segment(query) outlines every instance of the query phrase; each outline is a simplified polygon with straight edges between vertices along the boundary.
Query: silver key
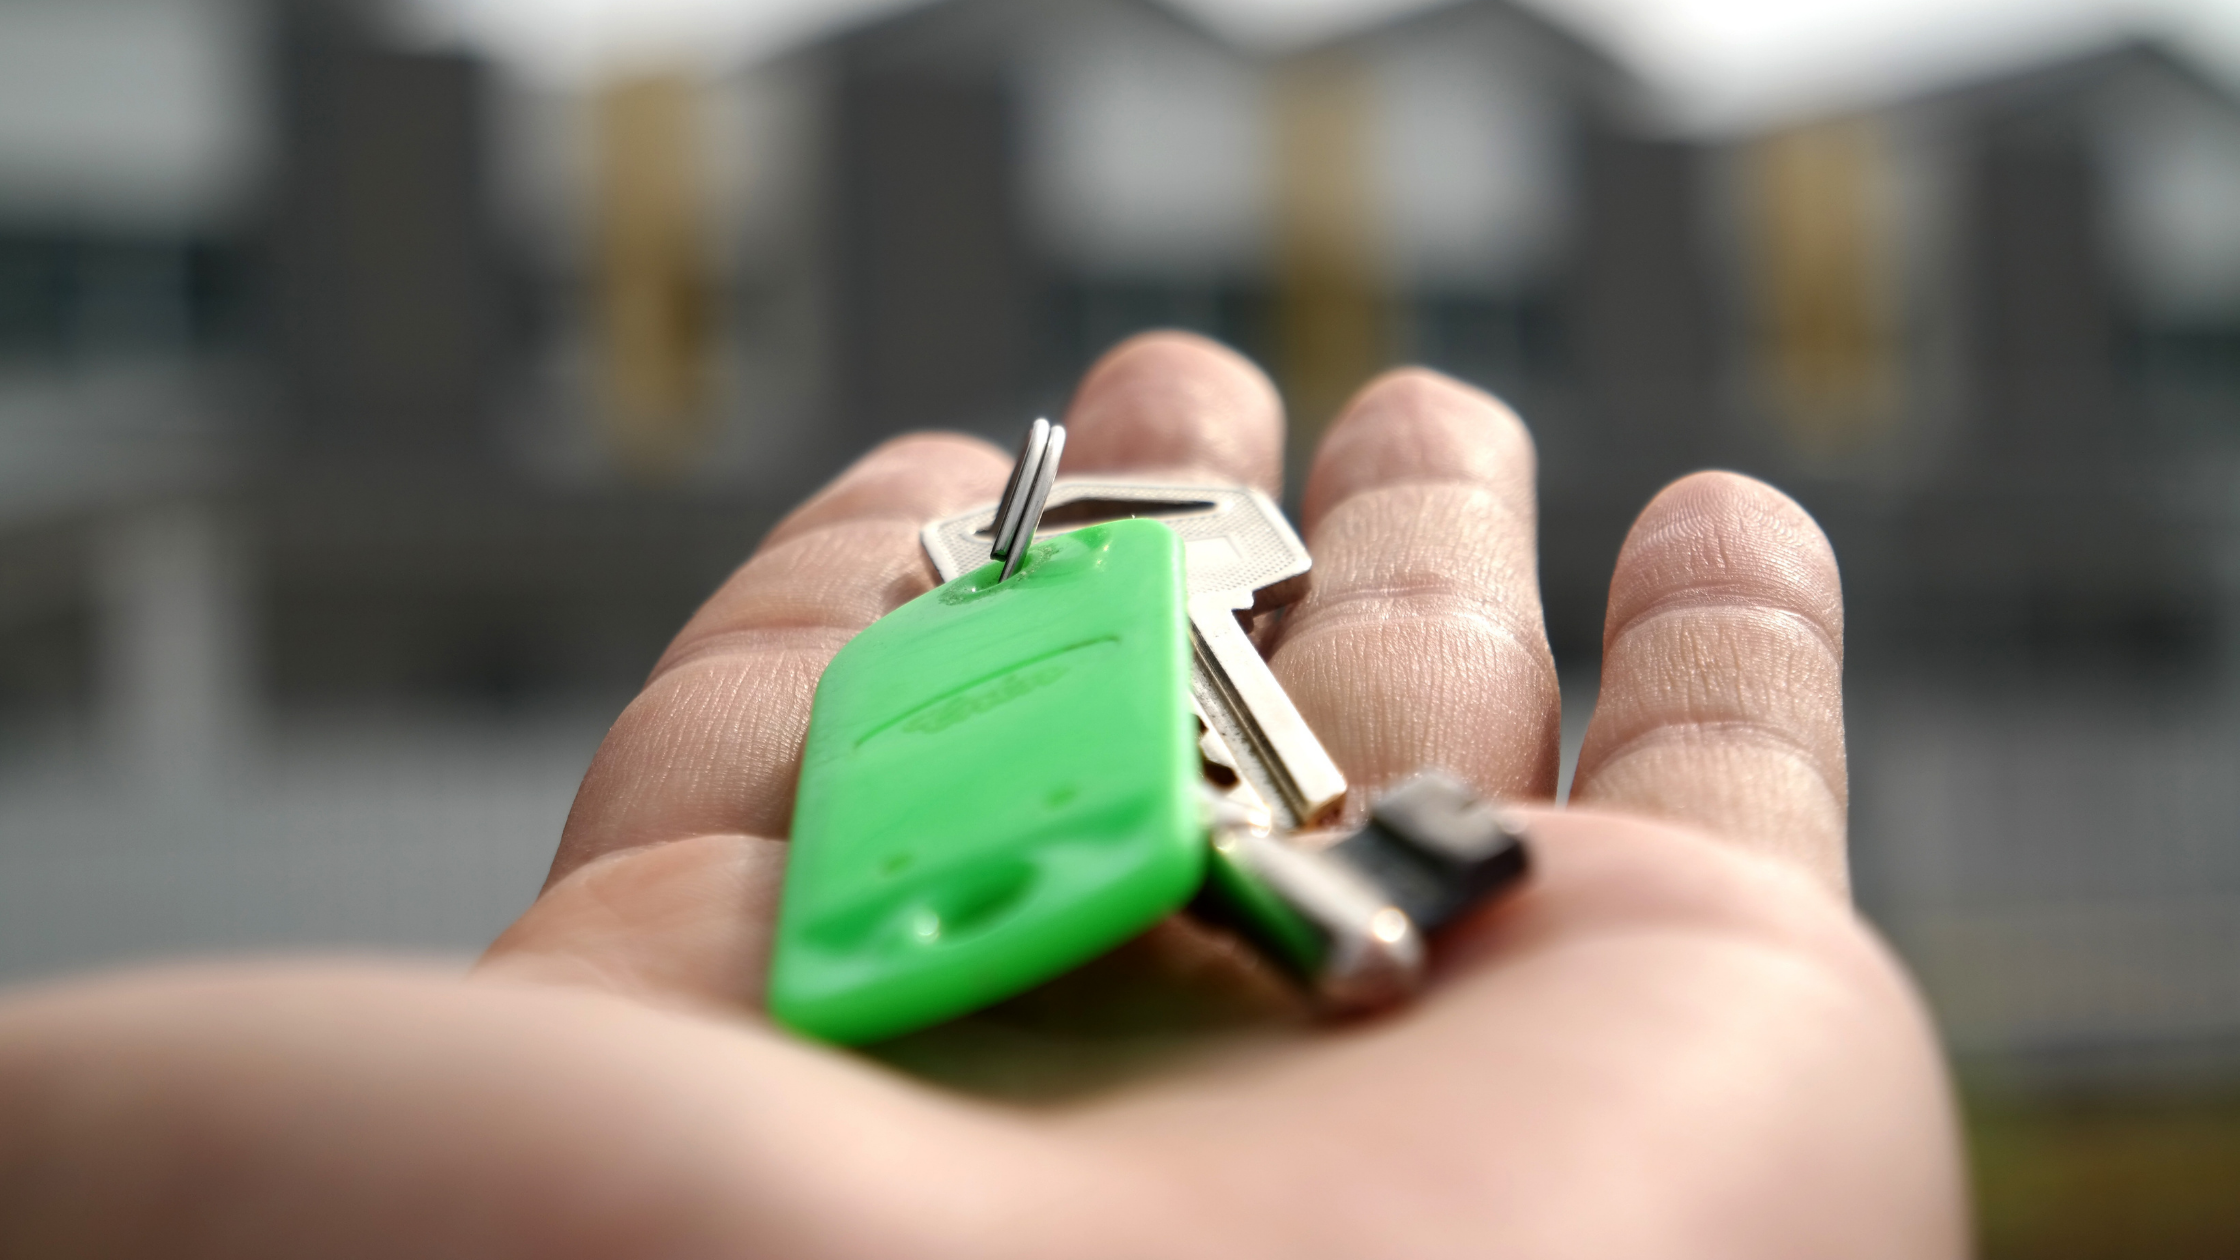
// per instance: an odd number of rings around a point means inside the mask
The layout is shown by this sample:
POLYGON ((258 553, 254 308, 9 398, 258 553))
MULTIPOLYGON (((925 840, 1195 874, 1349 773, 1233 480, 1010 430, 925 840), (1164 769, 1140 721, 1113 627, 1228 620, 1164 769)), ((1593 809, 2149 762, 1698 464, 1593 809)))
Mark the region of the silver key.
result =
POLYGON ((1336 1010, 1369 1010, 1401 1000, 1423 985, 1427 938, 1517 887, 1531 866, 1523 820, 1478 797, 1456 778, 1428 769, 1372 799, 1368 818, 1351 830, 1273 835, 1256 819, 1212 803, 1212 863, 1206 892, 1192 907, 1200 916, 1239 931, 1336 1010))
MULTIPOLYGON (((1052 489, 1041 523, 1045 534, 1130 516, 1158 519, 1178 533, 1184 545, 1193 645, 1192 695, 1210 737, 1203 743, 1210 761, 1230 766, 1265 806, 1276 831, 1291 831, 1320 824, 1338 812, 1346 790, 1346 780, 1267 666, 1237 616, 1241 611, 1274 607, 1296 598, 1312 559, 1277 507, 1265 496, 1251 489, 1071 481, 1052 489)), ((989 560, 994 508, 984 507, 926 525, 922 543, 945 581, 989 560)))

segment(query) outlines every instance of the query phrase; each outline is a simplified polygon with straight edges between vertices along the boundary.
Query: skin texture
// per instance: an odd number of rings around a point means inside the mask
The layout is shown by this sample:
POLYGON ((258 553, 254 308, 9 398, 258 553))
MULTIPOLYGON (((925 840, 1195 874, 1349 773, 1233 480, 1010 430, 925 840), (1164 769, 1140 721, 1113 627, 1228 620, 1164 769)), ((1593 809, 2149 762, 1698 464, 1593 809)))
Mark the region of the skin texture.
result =
MULTIPOLYGON (((1764 484, 1717 472, 1683 479, 1648 505, 1617 563, 1598 704, 1570 809, 1554 810, 1559 702, 1536 591, 1532 447, 1523 425, 1494 399, 1428 372, 1401 371, 1369 384, 1330 431, 1307 487, 1302 525, 1318 562, 1309 595, 1269 633, 1272 666, 1358 786, 1437 763, 1525 810, 1536 864, 1528 887, 1438 940, 1434 989, 1410 1009, 1338 1027, 1320 1023, 1233 942, 1175 922, 1033 995, 864 1055, 807 1044, 770 1027, 758 1011, 795 771, 816 677, 849 635, 934 582, 915 537, 923 521, 995 497, 1007 458, 963 437, 909 437, 882 446, 787 518, 685 627, 586 774, 542 896, 468 978, 388 964, 313 962, 144 972, 23 992, 0 1006, 0 1254, 51 1256, 1301 1256, 1954 1257, 1965 1251, 1966 1222, 1949 1091, 1917 997, 1845 900, 1840 588, 1829 547, 1804 511, 1764 484)), ((1088 375, 1069 415, 1068 470, 1275 486, 1283 426, 1273 390, 1244 360, 1196 338, 1164 333, 1125 343, 1088 375)))

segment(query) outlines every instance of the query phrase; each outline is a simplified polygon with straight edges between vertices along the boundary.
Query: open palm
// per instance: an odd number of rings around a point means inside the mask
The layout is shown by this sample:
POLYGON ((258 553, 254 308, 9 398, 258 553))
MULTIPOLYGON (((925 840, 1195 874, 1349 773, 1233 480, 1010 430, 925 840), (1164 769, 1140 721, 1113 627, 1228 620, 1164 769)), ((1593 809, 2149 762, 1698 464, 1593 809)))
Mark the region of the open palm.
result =
MULTIPOLYGON (((1228 941, 1175 922, 1045 990, 867 1055, 802 1042, 765 1021, 759 1001, 800 746, 818 673, 852 633, 932 584, 917 528, 996 496, 1006 457, 964 437, 906 437, 875 451, 788 518, 685 628, 608 737, 582 787, 544 893, 469 978, 399 966, 317 963, 165 971, 55 987, 0 1005, 0 1255, 450 1256, 1958 1256, 1966 1230, 1948 1092, 1917 1000, 1846 900, 1840 594, 1832 553, 1809 517, 1776 491, 1737 475, 1699 474, 1660 493, 1627 539, 1612 588, 1600 695, 1569 809, 1552 809, 1560 706, 1536 588, 1532 448, 1522 425, 1491 398, 1426 372, 1400 372, 1367 387, 1330 431, 1306 488, 1303 528, 1317 562, 1309 595, 1271 630, 1272 665, 1355 785, 1372 787, 1435 764, 1528 809, 1536 868, 1525 890, 1441 938, 1432 990, 1413 1008, 1336 1028, 1310 1020, 1287 991, 1228 941)), ((1067 472, 1276 486, 1283 422, 1272 390, 1253 368, 1208 342, 1165 334, 1125 344, 1090 373, 1068 415, 1067 472)))

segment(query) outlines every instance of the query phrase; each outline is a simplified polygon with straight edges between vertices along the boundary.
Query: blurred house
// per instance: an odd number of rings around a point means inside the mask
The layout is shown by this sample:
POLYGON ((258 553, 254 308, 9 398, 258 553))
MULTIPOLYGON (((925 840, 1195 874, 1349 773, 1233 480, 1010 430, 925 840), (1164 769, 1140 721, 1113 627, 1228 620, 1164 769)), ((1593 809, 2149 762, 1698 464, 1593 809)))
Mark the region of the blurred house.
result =
POLYGON ((2133 46, 1754 136, 1676 137, 1643 86, 1603 53, 1508 0, 1457 0, 1305 49, 1250 46, 1159 0, 958 0, 912 7, 711 78, 655 68, 578 92, 522 82, 369 0, 28 0, 0 7, 0 975, 150 950, 317 941, 471 949, 531 893, 588 750, 675 625, 787 505, 873 440, 932 425, 1010 438, 1112 343, 1144 327, 1188 326, 1234 344, 1271 370, 1292 408, 1294 472, 1343 398, 1383 364, 1423 360, 1510 399, 1541 443, 1548 620, 1571 691, 1591 688, 1610 563, 1635 511, 1664 480, 1708 463, 1744 468, 1792 490, 1830 529, 1849 583, 1857 879, 1866 905, 1919 967, 1957 1045, 2001 1060, 2136 1065, 2138 1049, 2240 1054, 2240 521, 2240 106, 2169 53, 2133 46))
POLYGON ((820 329, 821 352, 798 362, 813 412, 851 450, 907 428, 958 427, 1010 440, 1032 407, 1058 408, 1081 367, 1106 345, 1143 326, 1190 326, 1250 347, 1261 338, 1268 298, 1271 194, 1261 64, 1174 9, 1146 0, 956 0, 842 33, 742 76, 770 114, 784 117, 794 136, 779 147, 815 155, 785 168, 780 186, 763 188, 746 267, 758 289, 820 329))
POLYGON ((2240 101, 2156 47, 2141 44, 1754 141, 1717 155, 1735 324, 1731 392, 1737 455, 1793 475, 1844 481, 1904 508, 1888 543, 1907 574, 1895 611, 1910 642, 2015 658, 2043 651, 2181 662, 2218 651, 2220 541, 2234 441, 2234 355, 2240 333, 2240 232, 2224 209, 2240 191, 2240 101))
MULTIPOLYGON (((849 450, 910 427, 958 427, 1007 440, 1025 415, 1061 408, 1078 374, 1109 345, 1148 327, 1194 328, 1246 351, 1275 375, 1291 409, 1294 484, 1323 426, 1353 389, 1386 363, 1421 360, 1496 389, 1535 415, 1551 477, 1595 499, 1582 528, 1553 531, 1607 564, 1633 508, 1667 470, 1697 456, 1704 415, 1671 416, 1673 373, 1706 401, 1708 270, 1696 250, 1694 149, 1646 135, 1646 92, 1611 59, 1507 0, 1451 4, 1330 45, 1277 56, 1235 45, 1179 8, 1150 0, 950 0, 844 32, 742 76, 734 88, 777 124, 760 135, 775 152, 819 157, 770 163, 749 214, 741 276, 761 307, 754 324, 813 330, 816 350, 769 363, 763 381, 849 450), (1610 478, 1608 451, 1626 452, 1627 477, 1610 478)), ((1599 578, 1558 599, 1564 630, 1590 642, 1599 624, 1599 578)))
POLYGON ((1606 132, 1637 93, 1617 66, 1541 20, 1498 0, 1456 5, 1342 44, 1279 60, 1233 45, 1177 8, 1147 0, 954 0, 845 32, 745 76, 795 102, 784 114, 824 161, 786 172, 793 185, 765 189, 751 261, 765 291, 816 290, 828 331, 817 390, 835 424, 859 442, 911 427, 956 426, 1008 437, 1028 404, 1058 407, 1082 368, 1124 335, 1147 327, 1189 326, 1236 345, 1271 367, 1312 429, 1368 374, 1396 357, 1429 357, 1521 384, 1535 358, 1524 348, 1565 279, 1568 225, 1579 197, 1571 151, 1580 134, 1606 132))
POLYGON ((0 7, 0 974, 15 976, 149 953, 318 942, 471 950, 531 896, 589 749, 674 627, 751 545, 774 511, 753 495, 643 490, 605 403, 548 408, 538 370, 589 309, 514 212, 519 173, 505 155, 537 138, 541 115, 479 58, 419 42, 390 6, 341 0, 39 0, 0 7))
POLYGON ((2240 552, 2240 227, 2240 99, 2157 47, 2138 44, 1735 145, 1714 156, 1730 265, 1730 456, 1792 487, 1824 517, 1845 563, 1851 612, 1857 862, 1866 901, 1920 970, 1958 1045, 2065 1071, 2099 1072, 2232 1051, 2240 1010, 2240 799, 2229 767, 2240 763, 2240 552))

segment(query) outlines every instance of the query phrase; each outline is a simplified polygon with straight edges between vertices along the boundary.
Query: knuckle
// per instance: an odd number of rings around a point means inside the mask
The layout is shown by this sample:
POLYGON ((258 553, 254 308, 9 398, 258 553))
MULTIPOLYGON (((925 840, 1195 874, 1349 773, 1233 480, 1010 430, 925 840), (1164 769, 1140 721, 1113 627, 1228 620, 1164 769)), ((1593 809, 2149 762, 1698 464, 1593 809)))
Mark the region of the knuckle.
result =
POLYGON ((1306 612, 1317 603, 1340 601, 1365 591, 1413 590, 1500 602, 1529 601, 1534 616, 1538 611, 1532 522, 1527 508, 1481 486, 1388 486, 1361 493, 1330 512, 1316 530, 1317 550, 1328 559, 1318 567, 1306 612))

